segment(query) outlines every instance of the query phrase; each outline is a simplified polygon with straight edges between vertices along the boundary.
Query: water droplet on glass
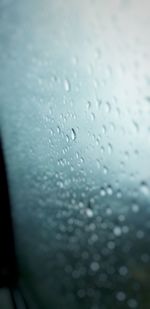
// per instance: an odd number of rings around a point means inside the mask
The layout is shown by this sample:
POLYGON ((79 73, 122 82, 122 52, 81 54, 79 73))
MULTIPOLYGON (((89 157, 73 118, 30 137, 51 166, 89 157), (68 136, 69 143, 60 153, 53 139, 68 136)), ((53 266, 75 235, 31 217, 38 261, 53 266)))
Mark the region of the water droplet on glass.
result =
POLYGON ((104 124, 102 127, 102 133, 105 134, 106 134, 107 130, 106 126, 104 124))
POLYGON ((106 190, 108 195, 112 195, 113 194, 113 190, 111 186, 112 185, 108 185, 106 190))
POLYGON ((89 217, 93 217, 93 213, 92 209, 88 208, 86 210, 86 215, 89 217))
POLYGON ((99 263, 95 261, 93 262, 92 262, 90 266, 93 272, 94 271, 95 272, 99 270, 99 263))
POLYGON ((137 230, 136 236, 138 239, 142 239, 144 236, 144 232, 140 230, 138 232, 137 230))
POLYGON ((140 132, 139 131, 139 126, 137 122, 133 121, 133 126, 136 133, 140 132))
POLYGON ((125 225, 122 227, 122 232, 125 234, 129 232, 129 227, 125 225))
POLYGON ((148 184, 144 181, 142 181, 140 185, 140 190, 143 195, 148 196, 149 194, 149 189, 148 184))
POLYGON ((100 141, 98 137, 96 140, 96 145, 98 146, 100 143, 100 141))
POLYGON ((69 137, 70 136, 66 135, 66 140, 67 144, 69 141, 69 137))
POLYGON ((106 109, 106 112, 109 113, 110 113, 111 109, 111 106, 109 102, 106 102, 106 107, 105 105, 106 109))
POLYGON ((137 212, 139 211, 139 205, 137 204, 133 204, 132 207, 132 211, 136 213, 137 212))
POLYGON ((107 208, 106 210, 106 214, 110 216, 111 214, 112 216, 112 209, 111 208, 107 208))
POLYGON ((113 250, 115 247, 115 243, 113 241, 109 241, 107 245, 107 247, 111 250, 113 250))
POLYGON ((79 159, 79 154, 80 153, 76 152, 76 158, 79 159))
POLYGON ((91 113, 91 120, 94 121, 95 119, 95 114, 93 113, 91 113))
POLYGON ((121 213, 118 217, 118 220, 121 222, 125 221, 125 216, 122 214, 121 213))
POLYGON ((114 228, 113 232, 115 236, 120 236, 122 233, 121 228, 117 226, 115 227, 114 228))
POLYGON ((71 137, 74 142, 76 139, 76 133, 74 129, 72 127, 71 132, 71 137))
POLYGON ((100 194, 102 197, 106 196, 106 190, 102 187, 100 190, 100 194))
POLYGON ((87 109, 90 109, 92 104, 91 105, 91 101, 88 101, 87 104, 87 109))
POLYGON ((96 162, 97 168, 99 169, 101 167, 100 160, 97 159, 96 162))
POLYGON ((58 134, 62 133, 61 132, 61 130, 59 126, 58 125, 57 130, 58 134))
POLYGON ((137 308, 138 304, 136 300, 134 299, 130 299, 128 302, 128 306, 131 308, 137 308))
POLYGON ((104 145, 103 147, 102 145, 100 149, 102 154, 104 154, 105 150, 104 145))
POLYGON ((58 181, 57 184, 59 187, 60 188, 64 188, 64 185, 62 181, 58 181))
POLYGON ((71 90, 71 86, 69 81, 66 79, 64 81, 64 87, 67 93, 68 92, 71 90))
POLYGON ((109 142, 108 147, 108 154, 111 155, 112 153, 112 146, 109 142))
POLYGON ((97 108, 100 109, 102 105, 102 100, 98 99, 97 100, 97 108))
POLYGON ((103 172, 105 176, 106 175, 108 174, 108 169, 105 165, 103 168, 103 172))
POLYGON ((124 292, 120 291, 118 293, 117 291, 116 297, 118 301, 124 301, 126 298, 126 296, 124 292))
POLYGON ((122 266, 119 268, 119 272, 121 276, 124 276, 128 274, 128 268, 126 266, 122 266))
POLYGON ((121 190, 118 190, 116 194, 117 198, 120 199, 122 198, 122 194, 121 190))

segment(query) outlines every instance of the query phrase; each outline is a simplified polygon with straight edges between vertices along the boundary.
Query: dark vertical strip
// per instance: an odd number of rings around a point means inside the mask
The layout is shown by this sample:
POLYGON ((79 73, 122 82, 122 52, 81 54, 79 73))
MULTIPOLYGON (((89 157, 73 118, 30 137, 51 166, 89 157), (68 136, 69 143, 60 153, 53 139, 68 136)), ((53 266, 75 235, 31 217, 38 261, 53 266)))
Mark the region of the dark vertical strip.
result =
POLYGON ((17 264, 16 262, 15 251, 14 240, 12 224, 11 217, 10 201, 8 188, 6 171, 3 151, 2 146, 2 141, 0 138, 0 287, 11 287, 16 285, 18 276, 17 264))
POLYGON ((13 309, 20 309, 22 309, 18 307, 18 308, 17 307, 16 300, 15 302, 14 294, 12 289, 9 289, 11 299, 12 303, 13 309))
POLYGON ((28 305, 23 295, 22 294, 21 290, 20 290, 17 288, 12 289, 10 288, 9 290, 12 303, 14 309, 29 309, 28 305))

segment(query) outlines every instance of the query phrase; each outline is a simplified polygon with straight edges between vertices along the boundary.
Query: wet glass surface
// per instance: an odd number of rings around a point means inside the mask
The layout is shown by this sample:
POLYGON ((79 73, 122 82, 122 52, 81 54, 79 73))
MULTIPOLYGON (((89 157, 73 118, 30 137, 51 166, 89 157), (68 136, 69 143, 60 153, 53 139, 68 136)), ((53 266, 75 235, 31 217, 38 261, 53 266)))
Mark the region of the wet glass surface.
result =
POLYGON ((150 305, 149 287, 150 263, 149 231, 150 227, 150 64, 149 56, 150 44, 150 1, 100 1, 28 0, 24 1, 0 0, 0 118, 9 175, 17 251, 23 281, 29 290, 38 308, 48 309, 67 308, 106 309, 133 308, 148 309, 150 305))

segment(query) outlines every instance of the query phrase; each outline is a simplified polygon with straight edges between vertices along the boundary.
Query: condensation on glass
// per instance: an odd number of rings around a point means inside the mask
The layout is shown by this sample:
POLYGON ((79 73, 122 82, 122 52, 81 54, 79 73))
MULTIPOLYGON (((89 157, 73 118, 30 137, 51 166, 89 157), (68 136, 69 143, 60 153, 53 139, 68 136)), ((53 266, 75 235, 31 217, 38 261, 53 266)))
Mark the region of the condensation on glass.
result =
POLYGON ((100 309, 137 308, 148 309, 150 305, 149 287, 150 263, 150 139, 150 2, 146 0, 109 0, 103 1, 93 0, 50 0, 16 0, 0 0, 0 118, 9 175, 17 251, 23 283, 29 291, 38 307, 44 309, 71 308, 100 309))

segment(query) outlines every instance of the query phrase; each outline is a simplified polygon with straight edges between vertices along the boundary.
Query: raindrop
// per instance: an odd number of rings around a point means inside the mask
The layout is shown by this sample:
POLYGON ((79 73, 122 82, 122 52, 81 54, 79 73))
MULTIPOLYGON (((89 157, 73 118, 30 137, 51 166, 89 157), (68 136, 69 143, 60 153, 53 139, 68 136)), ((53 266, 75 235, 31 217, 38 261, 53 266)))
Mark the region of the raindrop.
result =
POLYGON ((94 231, 96 227, 94 223, 91 223, 89 226, 89 230, 94 231))
POLYGON ((107 245, 108 249, 113 250, 115 247, 115 243, 113 241, 109 241, 107 245))
POLYGON ((100 143, 100 139, 98 137, 96 140, 96 145, 98 146, 100 143))
POLYGON ((81 164, 84 163, 84 158, 82 156, 80 159, 81 164))
POLYGON ((122 194, 121 190, 118 190, 116 194, 117 198, 120 199, 122 198, 122 194))
POLYGON ((102 128, 102 133, 105 134, 106 134, 107 130, 105 125, 103 125, 102 128))
POLYGON ((111 155, 112 153, 112 146, 109 142, 108 147, 108 154, 111 155))
POLYGON ((95 261, 93 262, 92 262, 90 266, 93 272, 94 271, 95 272, 99 270, 99 263, 95 261))
POLYGON ((117 226, 116 226, 113 231, 114 235, 116 236, 120 236, 122 232, 121 233, 121 228, 117 226))
POLYGON ((114 123, 111 123, 110 126, 112 132, 115 132, 116 128, 114 123))
POLYGON ((107 216, 108 215, 112 215, 112 209, 111 208, 107 208, 106 211, 107 216))
POLYGON ((132 207, 132 211, 136 213, 139 211, 139 205, 137 204, 133 204, 132 207))
POLYGON ((50 135, 54 135, 54 133, 53 129, 50 129, 50 135))
POLYGON ((96 161, 97 167, 99 169, 101 165, 100 166, 100 162, 98 158, 96 161))
POLYGON ((76 133, 74 129, 72 127, 71 132, 71 137, 74 142, 76 139, 76 133))
POLYGON ((136 300, 134 299, 130 299, 128 302, 128 306, 131 308, 137 308, 138 304, 136 300))
POLYGON ((89 218, 93 217, 93 211, 89 208, 86 209, 86 214, 89 218))
POLYGON ((112 185, 108 185, 107 189, 106 190, 108 195, 112 195, 113 194, 113 190, 111 186, 112 185))
POLYGON ((106 192, 104 188, 102 187, 100 190, 100 194, 102 197, 106 196, 106 192))
POLYGON ((121 222, 123 222, 125 220, 125 216, 122 214, 118 216, 118 220, 121 222))
POLYGON ((98 240, 98 238, 97 234, 93 234, 89 240, 88 239, 88 243, 92 245, 94 243, 98 240))
POLYGON ((64 81, 64 87, 67 93, 68 92, 69 92, 71 88, 70 82, 66 79, 64 81))
POLYGON ((122 266, 119 268, 119 272, 121 276, 124 276, 128 274, 128 268, 126 266, 122 266))
POLYGON ((125 225, 122 227, 122 232, 125 234, 129 232, 129 227, 125 225))
POLYGON ((106 175, 108 174, 108 169, 105 165, 103 168, 103 172, 105 176, 106 175))
POLYGON ((109 113, 110 113, 111 109, 111 106, 109 102, 106 102, 106 112, 109 113))
POLYGON ((69 141, 69 137, 70 136, 66 135, 66 140, 67 144, 69 141))
POLYGON ((61 130, 59 126, 58 125, 57 130, 58 134, 62 133, 61 132, 61 130))
POLYGON ((92 104, 91 105, 91 101, 88 101, 87 104, 87 109, 89 110, 90 109, 92 104))
POLYGON ((100 149, 102 154, 104 154, 105 150, 104 145, 103 147, 102 145, 100 149))
POLYGON ((140 185, 140 191, 146 196, 150 195, 149 194, 149 189, 147 183, 144 181, 142 181, 140 185))
POLYGON ((126 298, 126 296, 124 292, 120 291, 118 293, 117 291, 116 297, 118 301, 124 301, 126 298))
POLYGON ((138 239, 142 239, 144 236, 144 232, 140 230, 138 231, 137 231, 136 235, 138 239))
POLYGON ((137 122, 133 121, 133 126, 136 133, 140 132, 139 131, 139 126, 137 122))
POLYGON ((93 113, 91 113, 91 120, 94 121, 95 119, 95 114, 93 113))
POLYGON ((99 99, 97 99, 97 108, 100 109, 102 104, 102 101, 99 99))
POLYGON ((58 181, 57 184, 59 187, 60 188, 64 188, 64 185, 62 181, 58 181))

